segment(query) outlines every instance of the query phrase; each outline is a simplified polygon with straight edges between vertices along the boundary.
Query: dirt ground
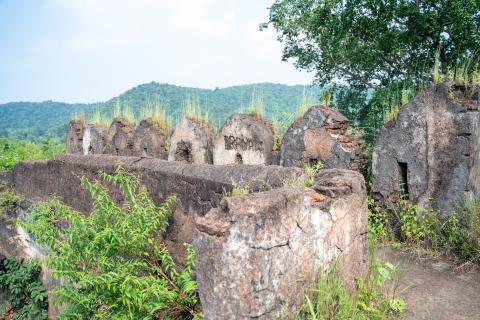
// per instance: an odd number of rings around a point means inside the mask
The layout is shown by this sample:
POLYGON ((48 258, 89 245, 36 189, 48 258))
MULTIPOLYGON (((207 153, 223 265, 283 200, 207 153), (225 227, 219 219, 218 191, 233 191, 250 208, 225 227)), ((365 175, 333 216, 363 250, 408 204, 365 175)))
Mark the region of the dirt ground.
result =
POLYGON ((420 256, 387 247, 379 250, 378 254, 381 258, 399 266, 400 274, 399 285, 396 293, 405 299, 407 305, 406 318, 422 320, 462 320, 466 319, 473 320, 480 320, 480 269, 469 266, 463 266, 444 259, 420 256))

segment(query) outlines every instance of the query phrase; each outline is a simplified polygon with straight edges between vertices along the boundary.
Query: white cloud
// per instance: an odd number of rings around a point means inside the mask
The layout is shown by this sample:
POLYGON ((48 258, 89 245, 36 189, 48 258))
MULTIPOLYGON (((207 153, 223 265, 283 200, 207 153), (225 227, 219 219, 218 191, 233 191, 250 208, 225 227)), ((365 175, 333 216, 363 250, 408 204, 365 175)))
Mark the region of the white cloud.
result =
POLYGON ((267 8, 273 0, 44 0, 44 8, 51 19, 51 30, 39 30, 28 50, 30 56, 25 60, 34 72, 43 73, 50 86, 42 91, 49 98, 73 101, 93 101, 109 98, 137 84, 154 81, 209 88, 254 82, 307 83, 312 79, 311 75, 299 72, 290 64, 281 62, 282 47, 272 30, 260 32, 258 26, 268 18, 267 8), (60 92, 53 91, 57 88, 65 88, 60 92))

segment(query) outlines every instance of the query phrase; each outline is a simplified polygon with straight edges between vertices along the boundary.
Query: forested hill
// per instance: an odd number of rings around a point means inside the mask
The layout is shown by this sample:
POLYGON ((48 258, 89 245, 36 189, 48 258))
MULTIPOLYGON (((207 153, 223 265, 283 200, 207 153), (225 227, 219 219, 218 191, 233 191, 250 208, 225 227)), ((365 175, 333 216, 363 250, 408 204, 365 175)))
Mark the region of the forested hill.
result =
POLYGON ((42 137, 50 136, 62 141, 69 119, 75 114, 84 110, 88 117, 95 109, 100 109, 103 114, 110 115, 116 103, 128 104, 138 118, 141 108, 153 101, 160 100, 167 113, 173 120, 178 119, 182 112, 182 106, 186 98, 194 96, 203 110, 208 110, 208 117, 214 125, 219 125, 231 114, 239 110, 243 106, 246 110, 253 92, 262 98, 264 103, 266 116, 270 118, 295 113, 305 90, 315 98, 319 97, 319 87, 312 88, 301 85, 290 86, 281 84, 264 83, 218 88, 212 90, 186 87, 151 82, 151 83, 139 85, 108 101, 90 104, 70 104, 50 101, 38 102, 13 102, 5 104, 0 104, 0 136, 36 141, 42 137))

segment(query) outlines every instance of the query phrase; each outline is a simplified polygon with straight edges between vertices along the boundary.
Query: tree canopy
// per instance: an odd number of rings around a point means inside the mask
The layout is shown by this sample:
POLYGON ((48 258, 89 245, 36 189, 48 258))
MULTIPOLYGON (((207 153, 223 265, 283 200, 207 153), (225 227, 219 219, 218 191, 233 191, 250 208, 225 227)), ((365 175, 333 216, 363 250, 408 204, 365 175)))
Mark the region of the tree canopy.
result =
POLYGON ((418 80, 430 75, 436 60, 440 62, 442 72, 447 74, 449 69, 454 69, 457 64, 478 59, 478 48, 480 48, 480 1, 476 0, 276 0, 270 9, 269 21, 263 24, 261 29, 272 25, 278 33, 278 39, 284 44, 283 59, 293 58, 297 67, 315 72, 318 83, 328 83, 333 80, 371 87, 407 79, 418 80))

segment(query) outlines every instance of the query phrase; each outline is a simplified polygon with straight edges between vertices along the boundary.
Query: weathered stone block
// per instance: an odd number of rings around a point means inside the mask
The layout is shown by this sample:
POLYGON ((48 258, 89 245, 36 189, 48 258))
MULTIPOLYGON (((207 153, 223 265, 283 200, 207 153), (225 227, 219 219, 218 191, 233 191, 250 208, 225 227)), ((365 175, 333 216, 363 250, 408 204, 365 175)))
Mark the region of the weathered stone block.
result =
POLYGON ((213 161, 214 164, 256 164, 271 165, 273 157, 272 153, 274 144, 274 136, 271 124, 250 114, 240 114, 238 113, 231 116, 222 127, 216 137, 214 142, 213 161))
POLYGON ((167 148, 166 144, 168 137, 168 131, 162 128, 157 124, 150 118, 141 121, 135 132, 134 143, 134 150, 133 155, 137 156, 146 157, 151 157, 155 158, 166 159, 167 155, 167 148))
MULTIPOLYGON (((169 195, 176 195, 177 199, 176 208, 167 236, 166 241, 174 256, 180 260, 183 255, 183 242, 191 242, 194 225, 194 215, 205 215, 209 210, 218 205, 226 192, 230 192, 235 184, 247 186, 251 192, 266 190, 282 186, 284 182, 293 176, 301 175, 303 171, 297 168, 285 168, 277 166, 240 166, 236 165, 218 166, 172 162, 153 158, 123 157, 107 155, 91 155, 87 156, 73 155, 66 155, 47 161, 25 161, 16 165, 10 174, 5 180, 20 194, 32 201, 44 201, 54 194, 68 205, 77 210, 88 213, 91 207, 91 198, 89 194, 80 184, 80 177, 85 176, 92 180, 100 179, 99 172, 113 173, 116 165, 121 164, 126 170, 140 175, 142 183, 147 189, 154 202, 158 204, 165 200, 169 195)), ((110 189, 116 200, 121 201, 114 189, 110 189)))
POLYGON ((335 168, 350 169, 358 171, 363 171, 366 165, 365 146, 360 133, 349 128, 349 123, 347 118, 337 111, 324 106, 319 105, 310 107, 305 113, 304 116, 298 119, 292 124, 283 137, 280 150, 280 165, 287 166, 294 166, 303 167, 308 164, 312 165, 320 161, 325 164, 325 168, 335 168))
POLYGON ((133 156, 135 152, 134 153, 134 148, 135 134, 136 128, 135 124, 126 119, 120 118, 115 118, 112 123, 109 129, 109 135, 111 138, 109 141, 108 152, 109 154, 123 156, 133 156))
POLYGON ((171 136, 168 157, 168 161, 183 161, 189 163, 211 164, 213 161, 212 157, 213 139, 213 130, 209 124, 205 122, 201 122, 185 117, 177 124, 177 125, 171 136))
POLYGON ((109 137, 108 130, 105 126, 101 125, 85 125, 83 132, 82 147, 84 155, 103 154, 107 151, 109 144, 109 137))
POLYGON ((84 125, 82 121, 72 120, 69 123, 69 127, 66 136, 66 154, 83 154, 83 137, 84 125))
POLYGON ((323 170, 316 176, 317 182, 313 189, 303 189, 285 188, 233 198, 225 198, 218 208, 213 208, 206 216, 196 218, 196 231, 194 239, 198 287, 205 319, 279 319, 296 309, 302 302, 306 290, 312 289, 318 276, 335 261, 341 275, 349 286, 353 287, 354 277, 360 275, 365 269, 367 261, 367 206, 365 185, 362 174, 347 170, 323 170))
POLYGON ((480 187, 480 139, 478 101, 472 98, 469 88, 453 83, 445 83, 431 86, 417 95, 413 101, 403 107, 395 119, 386 124, 376 137, 372 160, 373 172, 373 185, 372 189, 375 199, 384 204, 396 203, 400 196, 400 186, 402 186, 406 197, 415 203, 425 206, 431 202, 434 208, 440 211, 441 216, 445 217, 450 214, 456 205, 461 203, 465 197, 472 198, 478 194, 480 187))

